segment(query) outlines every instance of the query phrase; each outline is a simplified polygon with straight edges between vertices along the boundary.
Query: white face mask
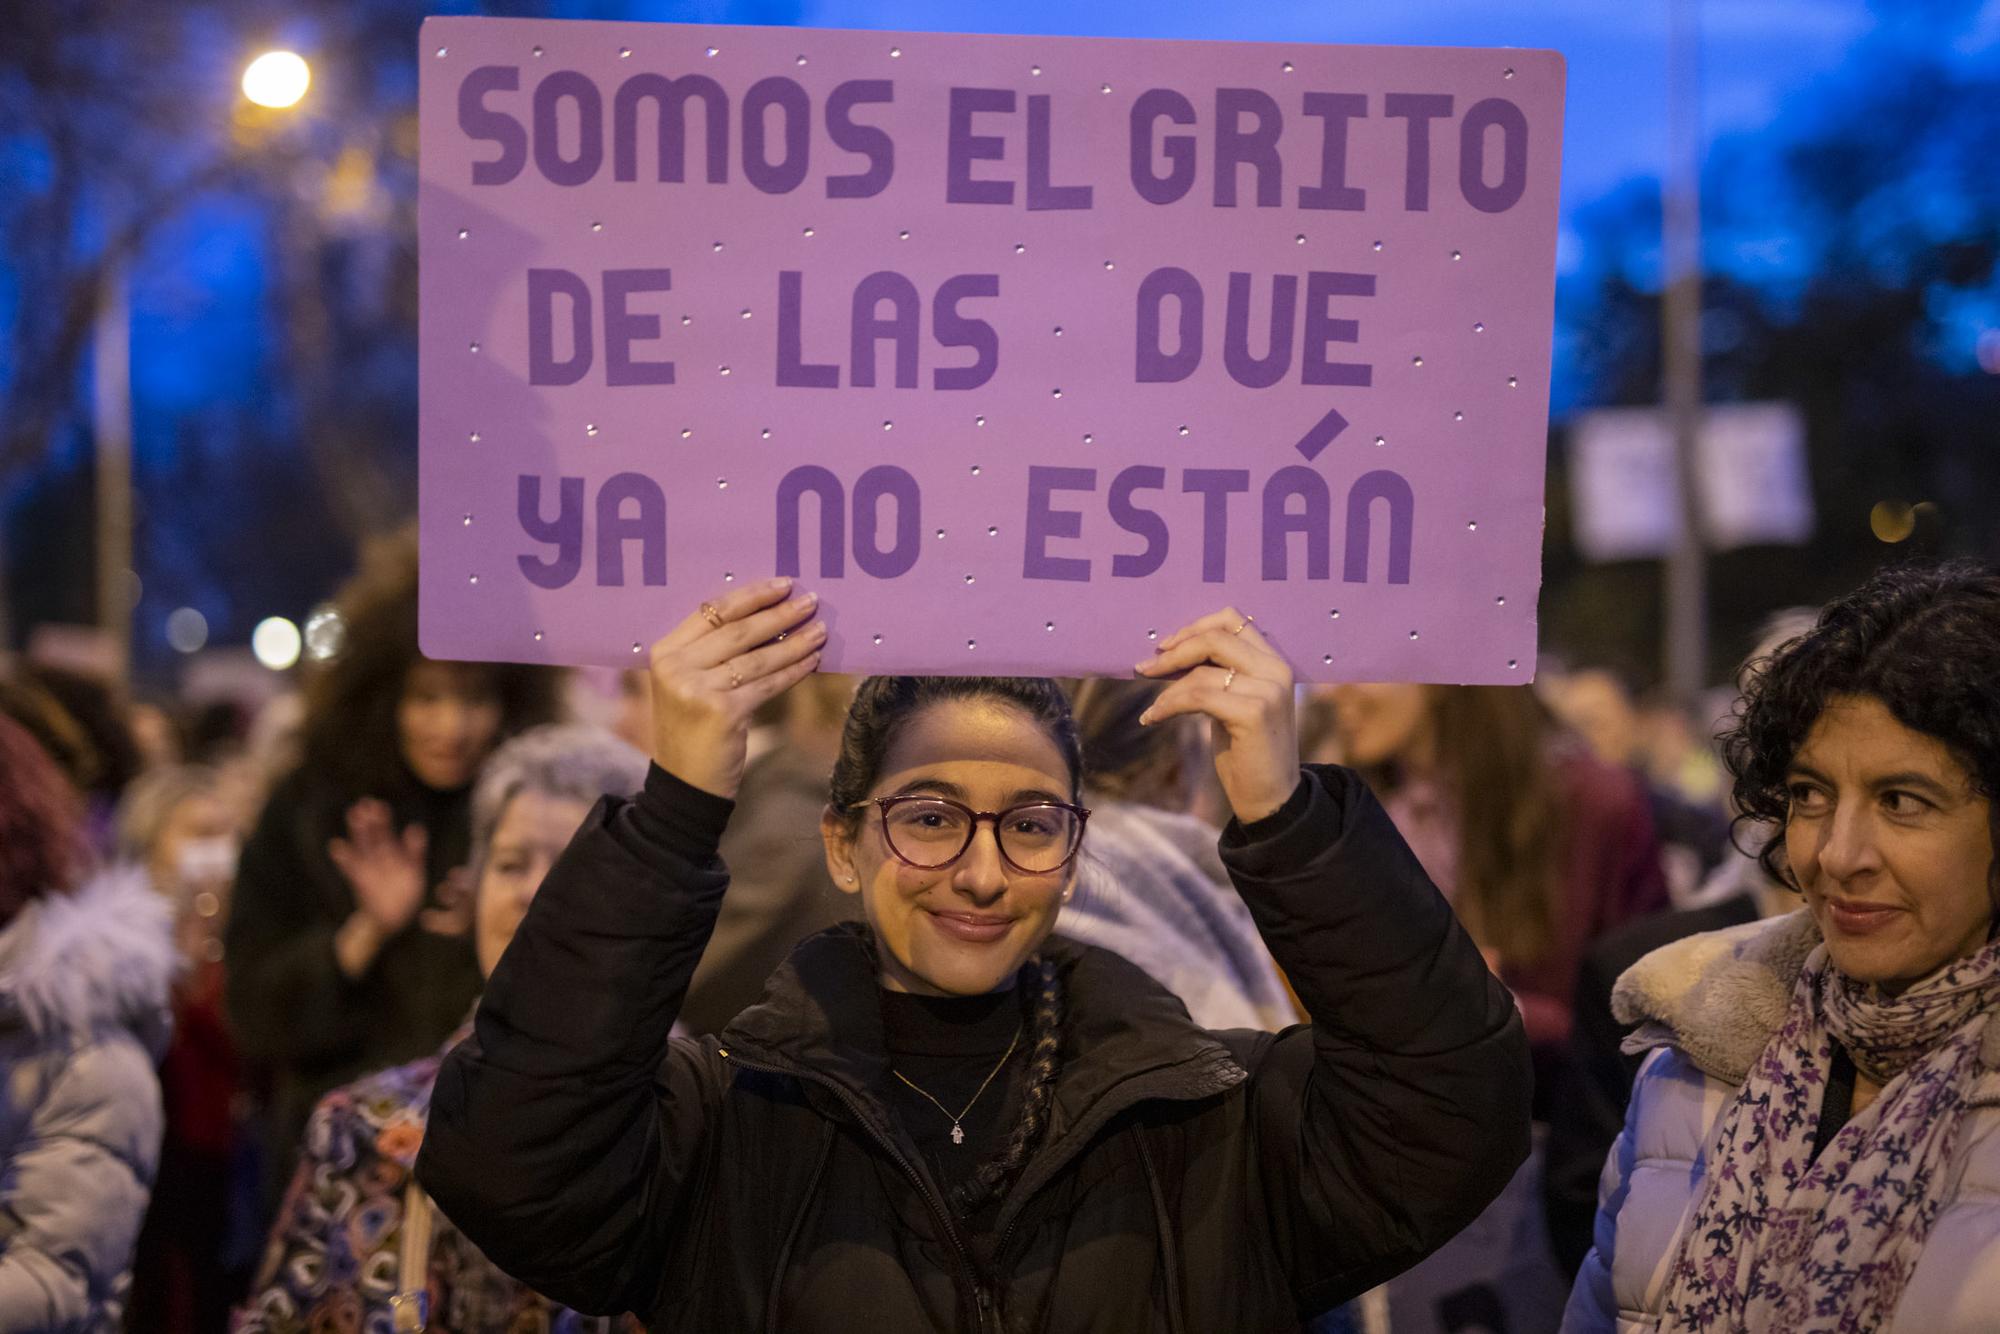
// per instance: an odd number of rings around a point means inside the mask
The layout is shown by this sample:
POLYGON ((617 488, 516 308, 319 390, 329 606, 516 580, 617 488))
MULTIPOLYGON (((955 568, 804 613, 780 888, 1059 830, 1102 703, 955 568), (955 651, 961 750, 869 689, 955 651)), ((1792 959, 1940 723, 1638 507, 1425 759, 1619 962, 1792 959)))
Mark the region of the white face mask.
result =
POLYGON ((208 886, 230 881, 235 875, 240 847, 237 839, 228 835, 204 838, 190 839, 183 843, 176 858, 175 875, 183 886, 208 886))

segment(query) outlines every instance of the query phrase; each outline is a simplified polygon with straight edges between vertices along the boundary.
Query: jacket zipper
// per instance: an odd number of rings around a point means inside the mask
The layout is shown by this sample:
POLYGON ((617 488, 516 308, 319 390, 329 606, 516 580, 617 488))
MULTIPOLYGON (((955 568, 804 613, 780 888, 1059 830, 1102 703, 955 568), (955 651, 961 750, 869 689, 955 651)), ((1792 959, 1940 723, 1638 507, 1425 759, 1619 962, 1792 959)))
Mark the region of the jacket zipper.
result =
POLYGON ((826 1088, 836 1096, 871 1136, 892 1158, 916 1188, 959 1261, 960 1277, 973 1291, 979 1330, 984 1331, 992 1314, 992 1294, 980 1278, 966 1246, 944 1205, 915 1166, 889 1136, 878 1130, 858 1100, 836 1081, 799 1067, 749 1061, 718 1048, 720 1058, 744 1068, 806 1080, 826 1088))
MULTIPOLYGON (((1014 1209, 993 1253, 997 1259, 1006 1255, 1008 1243, 1025 1212, 1028 1198, 1041 1189, 1075 1156, 1077 1150, 1069 1150, 1039 1163, 1033 1163, 1013 1184, 1009 1192, 1010 1196, 1020 1191, 1023 1182, 1035 1178, 1033 1189, 1021 1194, 1021 1207, 1014 1209)), ((1065 1132, 1065 1144, 1084 1145, 1114 1116, 1120 1114, 1134 1104, 1125 1104, 1106 1109, 1100 1108, 1065 1132)))

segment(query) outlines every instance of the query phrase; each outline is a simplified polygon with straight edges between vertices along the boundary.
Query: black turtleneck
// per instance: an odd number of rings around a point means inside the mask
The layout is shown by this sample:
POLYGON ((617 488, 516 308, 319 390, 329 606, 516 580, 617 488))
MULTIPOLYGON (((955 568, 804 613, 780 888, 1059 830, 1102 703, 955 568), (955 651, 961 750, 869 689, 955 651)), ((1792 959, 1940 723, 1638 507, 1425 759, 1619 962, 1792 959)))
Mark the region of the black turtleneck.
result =
MULTIPOLYGON (((947 1195, 1005 1142, 1021 1111, 1029 1044, 1027 999, 1019 985, 1007 991, 972 997, 929 997, 879 989, 885 1048, 891 1067, 950 1111, 944 1111, 899 1079, 891 1078, 882 1093, 893 1114, 924 1157, 932 1175, 947 1195), (951 1140, 952 1115, 962 1112, 963 1144, 951 1140), (980 1083, 999 1066, 1011 1043, 1015 1049, 981 1094, 980 1083)), ((997 1200, 979 1213, 989 1216, 997 1207, 997 1200)), ((976 1231, 983 1220, 977 1215, 970 1221, 976 1231)))

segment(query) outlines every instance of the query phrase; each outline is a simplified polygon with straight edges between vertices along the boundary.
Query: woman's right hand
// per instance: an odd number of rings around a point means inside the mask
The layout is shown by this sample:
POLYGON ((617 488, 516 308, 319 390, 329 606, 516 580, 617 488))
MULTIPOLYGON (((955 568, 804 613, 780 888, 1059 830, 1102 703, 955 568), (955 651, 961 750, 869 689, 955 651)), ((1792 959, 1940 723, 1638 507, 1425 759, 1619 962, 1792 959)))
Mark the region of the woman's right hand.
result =
POLYGON ((652 757, 661 768, 694 787, 724 798, 734 798, 745 768, 750 720, 759 706, 793 686, 817 668, 826 636, 825 624, 811 620, 817 604, 817 594, 792 595, 793 580, 782 577, 731 592, 698 609, 652 647, 650 661, 652 712, 652 757))

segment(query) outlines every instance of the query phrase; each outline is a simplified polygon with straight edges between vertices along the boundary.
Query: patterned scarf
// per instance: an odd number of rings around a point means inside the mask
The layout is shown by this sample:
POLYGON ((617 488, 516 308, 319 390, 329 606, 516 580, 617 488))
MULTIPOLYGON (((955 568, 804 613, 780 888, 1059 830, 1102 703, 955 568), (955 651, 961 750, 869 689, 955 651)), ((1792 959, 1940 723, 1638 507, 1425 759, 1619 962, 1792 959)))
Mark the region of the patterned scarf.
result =
POLYGON ((1806 960, 1782 1027, 1762 1052, 1716 1130, 1698 1203, 1667 1275, 1660 1330, 1842 1334, 1886 1328, 1946 1198, 1948 1172, 1985 1025, 2000 1005, 2000 939, 1891 998, 1833 969, 1823 944, 1806 960), (1812 1148, 1836 1040, 1883 1091, 1813 1159, 1812 1148))

